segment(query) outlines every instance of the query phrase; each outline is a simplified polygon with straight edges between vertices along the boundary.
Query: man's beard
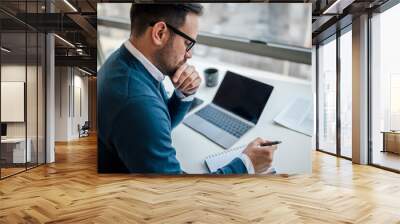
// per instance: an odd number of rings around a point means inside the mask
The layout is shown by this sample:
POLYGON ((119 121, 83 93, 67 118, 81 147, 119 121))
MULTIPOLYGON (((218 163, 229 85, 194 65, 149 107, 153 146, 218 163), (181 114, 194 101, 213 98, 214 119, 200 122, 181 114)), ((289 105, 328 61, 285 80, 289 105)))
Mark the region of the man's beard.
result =
POLYGON ((166 46, 158 51, 155 56, 156 62, 156 66, 163 74, 167 76, 172 77, 180 66, 186 62, 184 61, 180 62, 176 66, 171 63, 174 58, 172 57, 174 54, 173 52, 174 50, 172 45, 173 41, 169 40, 166 46))

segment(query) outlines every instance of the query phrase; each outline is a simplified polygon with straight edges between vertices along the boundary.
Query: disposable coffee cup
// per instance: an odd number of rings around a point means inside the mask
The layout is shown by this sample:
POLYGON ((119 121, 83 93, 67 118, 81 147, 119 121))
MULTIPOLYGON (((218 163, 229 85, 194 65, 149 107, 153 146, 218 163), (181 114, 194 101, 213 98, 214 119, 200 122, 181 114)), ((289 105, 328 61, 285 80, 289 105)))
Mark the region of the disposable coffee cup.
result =
POLYGON ((218 82, 218 69, 214 68, 208 68, 204 70, 204 73, 206 85, 208 87, 213 87, 217 86, 218 82))

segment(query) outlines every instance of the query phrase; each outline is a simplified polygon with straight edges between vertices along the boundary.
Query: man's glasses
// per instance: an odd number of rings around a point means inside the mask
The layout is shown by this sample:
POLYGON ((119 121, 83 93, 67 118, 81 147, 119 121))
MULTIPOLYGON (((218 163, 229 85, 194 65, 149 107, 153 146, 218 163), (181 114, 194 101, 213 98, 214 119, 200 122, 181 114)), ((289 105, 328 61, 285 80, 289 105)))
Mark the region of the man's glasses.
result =
MULTIPOLYGON (((182 32, 173 26, 167 23, 166 22, 167 27, 173 31, 175 33, 179 35, 189 41, 191 42, 188 44, 187 45, 186 52, 189 52, 194 45, 195 45, 196 41, 197 40, 195 40, 186 34, 182 32)), ((157 22, 154 22, 150 23, 150 26, 155 26, 153 25, 157 22)))

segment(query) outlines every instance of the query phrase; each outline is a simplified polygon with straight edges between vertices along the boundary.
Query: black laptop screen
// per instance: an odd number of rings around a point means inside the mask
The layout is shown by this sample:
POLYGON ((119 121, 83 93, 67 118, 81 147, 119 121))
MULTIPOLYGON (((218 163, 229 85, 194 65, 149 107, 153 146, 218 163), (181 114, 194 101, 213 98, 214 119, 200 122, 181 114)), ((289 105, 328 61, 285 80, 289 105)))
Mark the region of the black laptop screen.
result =
POLYGON ((255 124, 257 123, 260 116, 273 90, 273 86, 272 86, 247 78, 229 71, 228 70, 213 100, 213 103, 245 119, 255 124))
POLYGON ((7 136, 7 124, 5 123, 1 123, 1 136, 7 136))

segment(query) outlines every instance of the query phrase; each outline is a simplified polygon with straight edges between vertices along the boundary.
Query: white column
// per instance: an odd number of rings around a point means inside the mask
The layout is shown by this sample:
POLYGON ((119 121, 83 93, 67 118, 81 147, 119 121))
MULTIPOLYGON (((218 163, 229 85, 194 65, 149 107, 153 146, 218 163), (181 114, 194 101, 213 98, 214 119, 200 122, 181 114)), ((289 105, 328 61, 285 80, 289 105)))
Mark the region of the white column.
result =
POLYGON ((368 15, 361 15, 361 16, 353 20, 352 29, 352 71, 353 75, 352 82, 352 93, 353 97, 352 104, 352 161, 358 164, 368 164, 368 60, 367 62, 368 54, 368 15))
POLYGON ((55 65, 55 55, 54 50, 55 46, 54 41, 54 34, 47 34, 46 37, 46 59, 47 63, 46 72, 46 85, 47 89, 46 96, 46 104, 47 102, 46 111, 46 147, 46 163, 51 163, 55 161, 55 148, 54 144, 55 124, 55 65))
MULTIPOLYGON (((46 163, 50 163, 55 162, 55 147, 54 143, 55 127, 55 42, 53 34, 50 33, 46 35, 46 163)), ((50 1, 46 1, 47 12, 54 12, 54 7, 50 1)))

